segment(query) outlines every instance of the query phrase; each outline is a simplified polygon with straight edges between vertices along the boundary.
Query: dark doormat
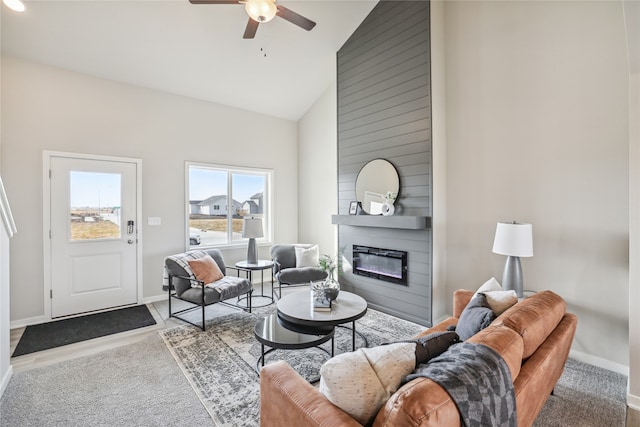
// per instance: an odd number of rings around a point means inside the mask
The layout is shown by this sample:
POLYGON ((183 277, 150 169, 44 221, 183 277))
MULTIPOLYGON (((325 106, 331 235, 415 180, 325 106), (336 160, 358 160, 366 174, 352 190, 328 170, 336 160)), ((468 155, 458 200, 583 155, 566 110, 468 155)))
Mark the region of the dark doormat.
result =
POLYGON ((157 324, 145 304, 132 307, 50 322, 42 324, 27 326, 12 356, 14 357, 96 338, 157 324))

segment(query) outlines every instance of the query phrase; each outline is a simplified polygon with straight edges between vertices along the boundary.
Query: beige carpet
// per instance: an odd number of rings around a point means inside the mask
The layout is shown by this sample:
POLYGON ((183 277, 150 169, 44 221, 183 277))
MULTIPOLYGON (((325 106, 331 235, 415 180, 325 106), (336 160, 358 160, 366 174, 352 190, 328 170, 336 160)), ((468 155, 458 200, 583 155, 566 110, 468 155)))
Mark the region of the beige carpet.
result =
MULTIPOLYGON (((226 400, 238 400, 237 415, 227 414, 225 424, 231 426, 258 425, 254 414, 251 425, 244 417, 243 405, 237 398, 244 392, 237 382, 230 381, 230 385, 222 389, 229 394, 224 400, 217 400, 214 394, 204 407, 194 390, 196 382, 189 382, 160 336, 155 334, 140 342, 40 368, 15 373, 0 401, 0 426, 154 426, 202 426, 215 425, 209 412, 223 406, 226 400)), ((627 377, 573 360, 569 360, 554 395, 550 396, 542 412, 535 423, 535 427, 585 426, 589 427, 624 426, 627 377)), ((255 350, 245 345, 239 353, 231 350, 228 343, 245 340, 231 337, 215 342, 225 351, 202 358, 189 357, 195 365, 197 359, 201 369, 213 369, 228 358, 238 364, 242 376, 249 379, 251 400, 244 403, 255 415, 258 379, 253 370, 255 366, 255 350)), ((387 321, 374 327, 373 334, 383 336, 395 327, 395 321, 387 321)), ((209 317, 238 314, 231 309, 212 308, 209 317)), ((220 378, 235 378, 237 373, 226 370, 220 378)), ((408 330, 400 333, 411 336, 412 332, 408 330)), ((296 351, 290 351, 288 357, 295 356, 296 351)), ((312 349, 321 357, 321 352, 312 349)), ((192 328, 188 326, 175 329, 192 328)))

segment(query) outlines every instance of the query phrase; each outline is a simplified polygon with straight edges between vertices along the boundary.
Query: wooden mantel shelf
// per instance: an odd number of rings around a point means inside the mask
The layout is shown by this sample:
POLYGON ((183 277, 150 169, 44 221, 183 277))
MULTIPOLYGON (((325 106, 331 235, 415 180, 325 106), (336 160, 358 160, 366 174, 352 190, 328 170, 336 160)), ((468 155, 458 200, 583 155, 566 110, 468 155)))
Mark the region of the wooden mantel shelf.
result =
POLYGON ((393 216, 371 215, 332 215, 332 224, 353 226, 386 228, 405 229, 425 229, 430 227, 430 217, 422 216, 409 216, 397 215, 393 216))

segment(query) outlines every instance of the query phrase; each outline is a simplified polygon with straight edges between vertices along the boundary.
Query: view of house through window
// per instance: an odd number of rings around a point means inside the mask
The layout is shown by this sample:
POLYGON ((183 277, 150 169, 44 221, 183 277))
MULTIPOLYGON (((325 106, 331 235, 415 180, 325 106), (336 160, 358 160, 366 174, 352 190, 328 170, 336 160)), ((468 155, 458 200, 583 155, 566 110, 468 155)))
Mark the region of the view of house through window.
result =
POLYGON ((189 247, 193 249, 203 247, 239 243, 246 239, 242 239, 243 218, 247 216, 262 219, 265 239, 269 239, 270 222, 268 200, 268 195, 272 171, 232 168, 228 168, 219 166, 187 163, 188 195, 188 213, 189 247))

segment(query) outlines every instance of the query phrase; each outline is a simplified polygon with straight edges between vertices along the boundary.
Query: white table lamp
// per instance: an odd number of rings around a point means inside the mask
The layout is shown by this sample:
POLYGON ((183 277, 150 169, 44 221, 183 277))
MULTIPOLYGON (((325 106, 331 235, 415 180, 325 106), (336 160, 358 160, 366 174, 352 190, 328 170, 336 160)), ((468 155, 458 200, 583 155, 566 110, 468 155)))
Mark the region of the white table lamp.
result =
POLYGON ((264 237, 262 223, 262 218, 255 218, 244 218, 243 227, 242 238, 249 238, 248 246, 247 259, 247 263, 252 264, 257 264, 257 255, 256 238, 264 237))
POLYGON ((523 276, 520 261, 520 257, 533 257, 532 230, 532 224, 520 223, 515 222, 509 223, 498 222, 492 252, 503 255, 507 255, 502 281, 502 285, 505 290, 515 290, 519 298, 523 298, 523 276))

